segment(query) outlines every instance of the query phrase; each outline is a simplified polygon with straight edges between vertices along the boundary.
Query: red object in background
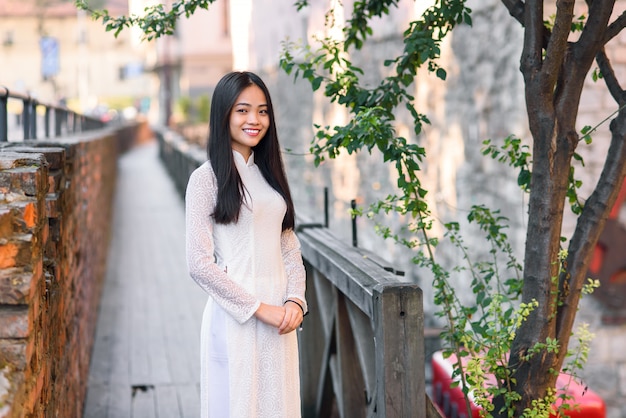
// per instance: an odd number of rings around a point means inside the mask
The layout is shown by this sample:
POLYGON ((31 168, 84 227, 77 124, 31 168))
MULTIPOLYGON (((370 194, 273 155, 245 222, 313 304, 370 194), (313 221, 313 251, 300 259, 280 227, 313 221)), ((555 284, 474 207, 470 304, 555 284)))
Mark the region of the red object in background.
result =
MULTIPOLYGON (((471 415, 467 415, 465 399, 460 386, 452 388, 452 380, 453 363, 457 361, 455 356, 445 359, 440 350, 433 354, 432 360, 433 378, 433 402, 438 405, 447 418, 479 418, 481 408, 470 401, 471 415)), ((567 387, 567 394, 572 398, 566 402, 573 406, 573 410, 565 412, 565 416, 571 418, 606 418, 606 407, 602 398, 594 392, 571 379, 569 375, 561 373, 557 380, 557 388, 567 387)), ((564 390, 558 389, 557 397, 562 394, 564 390)))
POLYGON ((626 219, 619 219, 621 211, 623 218, 626 202, 626 179, 622 186, 597 243, 588 267, 587 277, 600 281, 600 287, 593 292, 593 297, 600 301, 604 309, 602 313, 602 320, 604 324, 626 324, 626 219))
MULTIPOLYGON (((598 275, 602 267, 606 250, 602 245, 597 245, 595 249, 593 257, 589 266, 589 271, 598 275)), ((608 219, 609 221, 618 219, 620 210, 622 206, 626 200, 626 178, 623 183, 617 198, 609 214, 608 219)))

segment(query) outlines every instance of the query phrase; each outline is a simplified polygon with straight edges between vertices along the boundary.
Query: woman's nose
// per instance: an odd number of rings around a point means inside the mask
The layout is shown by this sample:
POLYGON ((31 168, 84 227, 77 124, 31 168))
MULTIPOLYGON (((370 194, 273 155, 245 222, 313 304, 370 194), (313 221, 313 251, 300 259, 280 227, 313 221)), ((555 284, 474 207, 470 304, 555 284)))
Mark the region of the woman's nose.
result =
POLYGON ((247 122, 251 124, 255 124, 258 123, 258 115, 254 112, 249 112, 248 115, 247 122))

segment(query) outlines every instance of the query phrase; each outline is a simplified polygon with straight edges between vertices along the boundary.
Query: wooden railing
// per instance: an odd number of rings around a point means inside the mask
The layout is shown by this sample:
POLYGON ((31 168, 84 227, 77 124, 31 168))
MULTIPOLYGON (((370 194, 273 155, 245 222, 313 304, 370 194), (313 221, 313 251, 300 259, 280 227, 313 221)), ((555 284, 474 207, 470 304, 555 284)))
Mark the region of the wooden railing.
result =
POLYGON ((310 311, 300 335, 300 343, 303 409, 305 417, 426 417, 425 398, 422 291, 417 285, 404 283, 366 252, 340 242, 325 228, 302 228, 298 232, 307 271, 307 299, 310 311))
MULTIPOLYGON (((304 418, 325 418, 390 417, 423 418, 431 416, 429 400, 425 393, 424 334, 422 291, 417 285, 402 282, 392 269, 370 253, 338 241, 328 229, 316 224, 301 223, 297 231, 307 272, 307 298, 310 313, 305 319, 303 330, 299 334, 300 343, 301 387, 304 418)), ((204 151, 187 143, 182 137, 167 130, 154 128, 160 143, 160 155, 183 197, 189 174, 206 160, 204 151)))

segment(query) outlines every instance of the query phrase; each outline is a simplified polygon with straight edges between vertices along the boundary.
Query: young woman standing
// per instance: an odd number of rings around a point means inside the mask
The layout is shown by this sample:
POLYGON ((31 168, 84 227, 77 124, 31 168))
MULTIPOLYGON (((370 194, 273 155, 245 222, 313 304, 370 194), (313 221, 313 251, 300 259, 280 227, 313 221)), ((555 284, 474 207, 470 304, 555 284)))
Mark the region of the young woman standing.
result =
POLYGON ((212 99, 208 145, 208 161, 191 174, 186 193, 186 226, 187 256, 190 275, 209 295, 202 320, 201 341, 201 418, 300 418, 299 368, 296 330, 300 325, 307 310, 305 298, 305 274, 298 241, 294 231, 294 209, 282 161, 270 95, 263 81, 255 74, 248 72, 232 72, 223 77, 216 86, 212 99))

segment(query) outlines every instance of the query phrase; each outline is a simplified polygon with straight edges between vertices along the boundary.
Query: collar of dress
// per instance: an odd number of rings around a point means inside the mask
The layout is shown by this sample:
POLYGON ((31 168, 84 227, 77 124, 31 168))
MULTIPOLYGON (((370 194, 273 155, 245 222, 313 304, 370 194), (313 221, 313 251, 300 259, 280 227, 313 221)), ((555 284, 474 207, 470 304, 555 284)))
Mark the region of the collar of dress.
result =
POLYGON ((254 166, 254 151, 251 151, 251 155, 249 157, 247 163, 245 160, 244 156, 240 153, 237 151, 233 149, 233 154, 236 165, 240 165, 250 167, 254 166))

